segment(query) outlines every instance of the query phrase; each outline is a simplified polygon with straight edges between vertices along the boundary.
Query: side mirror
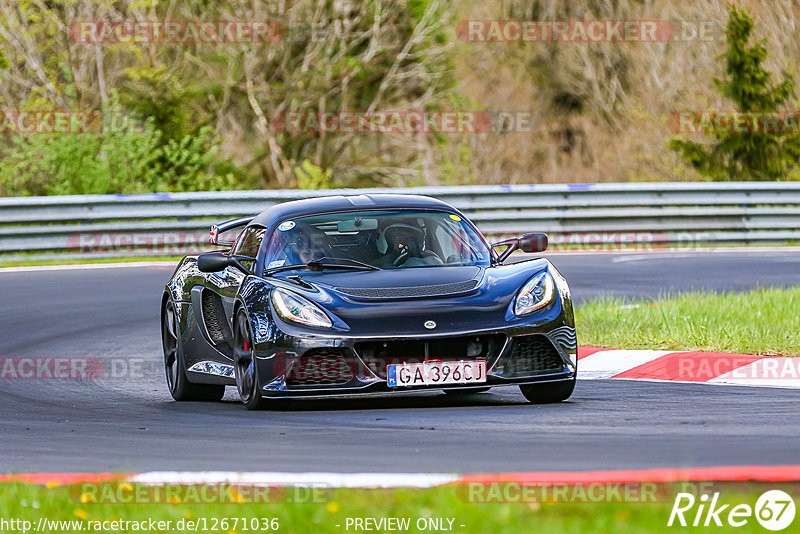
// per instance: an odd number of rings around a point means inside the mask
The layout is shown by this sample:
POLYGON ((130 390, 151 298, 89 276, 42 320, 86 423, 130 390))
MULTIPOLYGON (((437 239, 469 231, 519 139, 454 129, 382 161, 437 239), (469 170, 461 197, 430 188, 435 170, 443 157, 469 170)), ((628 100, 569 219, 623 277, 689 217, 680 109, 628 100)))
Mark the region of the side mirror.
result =
POLYGON ((197 260, 197 264, 199 271, 207 273, 218 272, 223 270, 230 265, 229 257, 222 253, 206 253, 198 256, 197 260))
POLYGON ((522 251, 528 253, 537 253, 546 251, 548 247, 548 236, 544 233, 529 233, 523 235, 519 240, 519 246, 522 251))
POLYGON ((229 256, 219 252, 200 254, 197 259, 197 264, 198 268, 201 272, 210 273, 218 272, 223 270, 229 266, 235 267, 245 274, 252 274, 252 272, 243 265, 240 260, 254 261, 256 259, 243 256, 229 256))
POLYGON ((515 251, 519 249, 527 253, 533 253, 542 252, 546 250, 548 246, 548 238, 546 234, 542 233, 528 233, 519 238, 515 238, 492 244, 492 248, 504 247, 498 256, 498 261, 501 263, 511 255, 515 251))

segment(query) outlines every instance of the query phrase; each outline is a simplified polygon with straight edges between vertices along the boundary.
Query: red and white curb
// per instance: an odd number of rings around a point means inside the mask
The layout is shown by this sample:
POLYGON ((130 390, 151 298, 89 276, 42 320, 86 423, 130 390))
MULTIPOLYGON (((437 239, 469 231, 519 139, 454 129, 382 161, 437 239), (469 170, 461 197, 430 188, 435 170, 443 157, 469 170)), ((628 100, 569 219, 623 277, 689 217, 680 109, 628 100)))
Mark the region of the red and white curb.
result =
POLYGON ((617 350, 589 347, 578 347, 578 378, 583 379, 630 379, 652 381, 667 381, 748 386, 762 386, 788 388, 800 388, 800 358, 778 357, 726 353, 650 350, 617 350))
POLYGON ((45 485, 49 487, 84 483, 125 482, 150 485, 241 485, 281 487, 394 488, 398 487, 425 488, 464 484, 494 484, 503 482, 534 485, 622 484, 643 482, 724 481, 800 482, 800 465, 778 465, 774 466, 727 466, 622 470, 574 471, 547 471, 504 473, 470 474, 462 475, 447 473, 309 473, 206 471, 155 471, 133 474, 97 473, 41 473, 0 475, 0 482, 14 481, 45 485))

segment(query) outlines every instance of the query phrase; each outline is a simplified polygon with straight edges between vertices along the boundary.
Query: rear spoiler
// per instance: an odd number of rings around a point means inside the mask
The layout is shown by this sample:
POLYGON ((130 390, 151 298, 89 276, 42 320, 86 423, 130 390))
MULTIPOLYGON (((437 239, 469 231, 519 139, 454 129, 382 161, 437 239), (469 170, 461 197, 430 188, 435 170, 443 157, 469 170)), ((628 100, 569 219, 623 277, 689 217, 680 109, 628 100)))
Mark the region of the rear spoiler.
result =
POLYGON ((219 238, 220 234, 248 224, 256 217, 254 216, 248 216, 235 219, 214 225, 211 228, 209 236, 209 242, 214 245, 223 246, 233 246, 234 242, 232 241, 220 241, 219 238))

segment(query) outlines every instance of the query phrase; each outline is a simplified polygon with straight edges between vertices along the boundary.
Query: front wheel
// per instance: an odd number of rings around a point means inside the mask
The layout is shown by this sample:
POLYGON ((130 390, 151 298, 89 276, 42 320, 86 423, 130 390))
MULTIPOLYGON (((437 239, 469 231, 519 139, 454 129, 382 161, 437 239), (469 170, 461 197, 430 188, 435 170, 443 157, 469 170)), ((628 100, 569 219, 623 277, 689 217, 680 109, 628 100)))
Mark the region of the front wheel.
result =
POLYGON ((572 394, 574 390, 576 382, 576 378, 566 381, 543 383, 539 383, 520 385, 520 390, 527 400, 534 404, 544 404, 561 402, 569 398, 572 394))
POLYGON ((255 355, 255 349, 250 322, 244 310, 240 309, 236 316, 234 340, 234 370, 237 387, 241 400, 248 410, 258 410, 266 408, 267 403, 261 394, 255 355))
POLYGON ((167 300, 162 312, 162 342, 167 384, 171 395, 175 401, 220 401, 224 395, 225 385, 194 384, 187 380, 182 344, 175 307, 172 300, 167 300))

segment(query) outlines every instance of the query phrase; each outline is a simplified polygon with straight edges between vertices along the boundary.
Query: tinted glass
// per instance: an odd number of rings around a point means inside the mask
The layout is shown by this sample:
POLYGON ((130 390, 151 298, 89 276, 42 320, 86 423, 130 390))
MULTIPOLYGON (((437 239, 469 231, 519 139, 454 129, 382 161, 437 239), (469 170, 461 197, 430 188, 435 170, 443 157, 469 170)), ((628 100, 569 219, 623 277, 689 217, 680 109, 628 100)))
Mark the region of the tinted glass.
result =
POLYGON ((266 232, 266 228, 258 227, 249 227, 243 231, 236 244, 234 251, 235 254, 245 256, 256 257, 263 238, 266 232))
POLYGON ((447 212, 396 210, 351 212, 311 216, 281 222, 271 236, 266 253, 265 266, 271 268, 304 263, 322 257, 354 260, 385 269, 424 267, 477 265, 490 266, 491 253, 484 240, 461 217, 447 212))

